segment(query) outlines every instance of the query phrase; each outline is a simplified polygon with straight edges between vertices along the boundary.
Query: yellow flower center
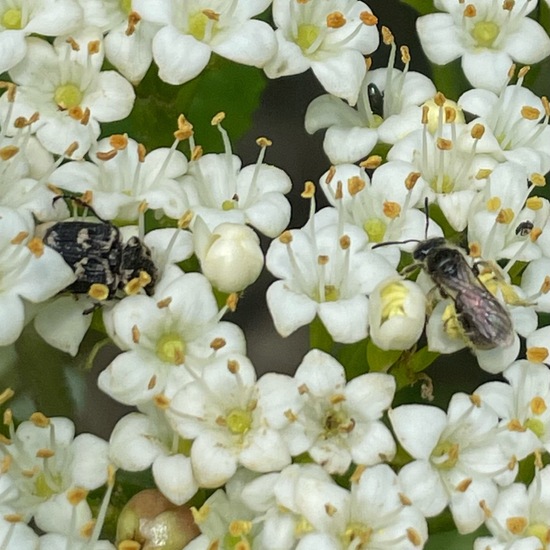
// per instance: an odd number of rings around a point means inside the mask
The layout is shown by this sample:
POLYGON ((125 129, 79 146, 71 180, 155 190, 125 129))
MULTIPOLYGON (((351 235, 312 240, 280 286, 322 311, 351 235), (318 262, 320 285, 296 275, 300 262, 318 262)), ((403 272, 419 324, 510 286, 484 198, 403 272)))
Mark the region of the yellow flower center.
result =
POLYGON ((405 285, 400 282, 394 282, 387 285, 381 290, 380 294, 382 302, 382 323, 395 316, 405 316, 405 312, 403 306, 404 302, 407 297, 409 292, 405 285))
POLYGON ((57 105, 62 109, 70 109, 79 106, 81 101, 82 101, 83 95, 80 89, 75 85, 71 83, 60 86, 55 90, 54 99, 57 105))
POLYGON ((22 14, 20 9, 12 8, 5 11, 2 16, 2 26, 6 29, 22 29, 22 14))
POLYGON ((370 540, 373 530, 369 527, 359 522, 350 522, 347 526, 342 536, 343 546, 345 548, 353 548, 359 550, 366 548, 370 540))
POLYGON ((222 210, 224 211, 228 211, 236 208, 236 201, 229 199, 228 200, 224 200, 222 204, 222 210))
POLYGON ((245 433, 251 428, 252 422, 252 415, 250 411, 240 408, 236 408, 231 410, 226 417, 226 424, 228 428, 232 433, 236 435, 240 435, 245 433))
POLYGON ((157 343, 156 350, 157 355, 163 362, 176 365, 179 365, 183 363, 185 359, 185 355, 186 347, 185 342, 178 333, 167 333, 160 338, 157 343))
POLYGON ((188 22, 188 32, 195 38, 200 41, 204 39, 206 32, 207 25, 209 20, 207 15, 200 11, 190 15, 188 22))
POLYGON ((303 51, 307 51, 314 43, 317 39, 320 33, 320 29, 316 26, 311 24, 303 24, 298 27, 298 31, 296 39, 296 43, 303 51))
POLYGON ((377 218, 373 218, 366 221, 363 225, 363 230, 367 233, 370 242, 378 243, 382 241, 384 237, 386 230, 386 225, 381 219, 377 218))
POLYGON ((339 299, 340 293, 338 288, 334 285, 325 285, 325 302, 337 301, 339 299))
POLYGON ((490 48, 499 34, 500 30, 499 26, 495 22, 491 21, 481 21, 476 23, 472 31, 472 35, 476 42, 479 47, 490 48))

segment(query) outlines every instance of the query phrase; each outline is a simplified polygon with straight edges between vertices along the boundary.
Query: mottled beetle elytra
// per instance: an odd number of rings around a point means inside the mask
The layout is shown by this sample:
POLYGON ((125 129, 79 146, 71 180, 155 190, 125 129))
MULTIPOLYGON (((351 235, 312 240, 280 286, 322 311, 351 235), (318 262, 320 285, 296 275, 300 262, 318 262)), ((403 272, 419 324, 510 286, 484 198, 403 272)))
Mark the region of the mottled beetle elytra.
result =
MULTIPOLYGON (((131 237, 127 242, 123 241, 120 229, 110 222, 99 217, 89 205, 78 198, 68 197, 73 201, 91 211, 97 219, 93 221, 86 218, 66 220, 54 223, 46 229, 43 239, 45 244, 60 254, 76 275, 76 280, 65 290, 78 294, 89 294, 93 285, 103 285, 107 290, 107 299, 114 298, 118 290, 125 290, 130 282, 137 279, 141 281, 140 287, 149 295, 153 294, 158 274, 158 270, 152 259, 150 249, 137 237, 131 237)), ((60 194, 55 200, 66 197, 60 194)))

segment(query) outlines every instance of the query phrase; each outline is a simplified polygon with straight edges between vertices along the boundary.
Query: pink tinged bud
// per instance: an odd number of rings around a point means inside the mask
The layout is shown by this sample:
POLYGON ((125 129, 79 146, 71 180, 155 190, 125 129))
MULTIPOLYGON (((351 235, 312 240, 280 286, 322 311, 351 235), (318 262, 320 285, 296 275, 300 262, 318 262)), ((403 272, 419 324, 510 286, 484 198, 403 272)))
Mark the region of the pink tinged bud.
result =
POLYGON ((144 550, 150 549, 161 550, 180 550, 201 533, 195 523, 190 508, 184 505, 178 506, 173 504, 156 489, 146 489, 133 496, 124 507, 119 516, 116 535, 117 545, 127 544, 133 541, 140 543, 138 547, 144 550))

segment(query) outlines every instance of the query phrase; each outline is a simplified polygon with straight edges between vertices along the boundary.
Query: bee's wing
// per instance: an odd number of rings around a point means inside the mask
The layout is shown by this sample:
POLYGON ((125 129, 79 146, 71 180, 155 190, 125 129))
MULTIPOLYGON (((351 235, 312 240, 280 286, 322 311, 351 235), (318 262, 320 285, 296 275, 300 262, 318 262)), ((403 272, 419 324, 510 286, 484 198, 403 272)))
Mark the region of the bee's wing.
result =
POLYGON ((454 298, 456 312, 466 336, 473 346, 478 349, 490 349, 500 346, 507 346, 512 344, 514 337, 514 331, 512 321, 508 310, 483 285, 476 277, 477 284, 456 284, 463 287, 457 292, 454 298))

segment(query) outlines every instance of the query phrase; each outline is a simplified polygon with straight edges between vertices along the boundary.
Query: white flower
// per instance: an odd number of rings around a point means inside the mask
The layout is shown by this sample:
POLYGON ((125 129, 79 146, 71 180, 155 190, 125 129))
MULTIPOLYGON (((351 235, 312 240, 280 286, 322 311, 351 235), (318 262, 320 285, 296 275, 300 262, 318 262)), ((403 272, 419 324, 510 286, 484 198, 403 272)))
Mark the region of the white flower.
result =
POLYGON ((293 455, 308 452, 312 459, 332 474, 344 474, 352 463, 371 466, 385 460, 392 460, 396 450, 394 441, 389 431, 380 420, 384 411, 390 406, 395 390, 395 380, 392 376, 380 373, 368 373, 355 378, 346 384, 345 371, 341 364, 329 355, 319 350, 314 349, 307 354, 298 368, 294 377, 304 398, 304 403, 300 412, 294 412, 295 419, 290 428, 290 447, 293 455))
POLYGON ((271 243, 266 256, 266 267, 280 280, 273 283, 267 290, 267 302, 277 330, 283 336, 287 336, 303 325, 310 324, 318 315, 335 342, 350 343, 364 339, 368 333, 368 295, 380 281, 397 274, 391 264, 380 255, 366 249, 367 241, 365 232, 354 225, 339 223, 336 209, 326 208, 314 214, 303 229, 287 231, 271 243))
POLYGON ((542 27, 533 19, 526 17, 537 5, 537 0, 519 0, 503 3, 499 0, 473 0, 466 4, 453 0, 435 0, 434 6, 446 13, 435 13, 420 17, 417 21, 417 30, 423 48, 429 60, 441 66, 461 57, 463 71, 472 85, 477 88, 484 88, 497 92, 507 80, 508 72, 513 62, 525 64, 537 63, 550 54, 550 39, 542 27))
POLYGON ((3 0, 0 4, 0 73, 7 71, 28 56, 26 36, 33 34, 52 36, 65 35, 76 30, 81 22, 82 11, 77 1, 73 0, 34 0, 30 2, 26 0, 3 0))
POLYGON ((264 257, 257 234, 248 226, 234 223, 224 223, 219 225, 211 232, 201 218, 196 217, 193 229, 193 236, 195 243, 195 251, 201 265, 202 272, 216 289, 228 293, 241 291, 256 281, 262 270, 264 263, 264 257))
POLYGON ((125 353, 120 354, 99 376, 98 383, 101 389, 118 401, 127 404, 144 404, 162 393, 173 394, 184 384, 190 381, 203 365, 217 357, 222 357, 229 353, 245 353, 244 335, 236 325, 226 322, 219 322, 218 309, 211 287, 206 278, 198 273, 178 274, 158 283, 154 296, 137 295, 129 296, 103 314, 108 334, 125 353))
POLYGON ((178 450, 179 438, 167 421, 163 412, 155 407, 151 407, 146 414, 136 412, 128 414, 118 421, 111 434, 109 445, 109 455, 114 464, 123 469, 132 472, 143 471, 151 467, 156 487, 172 502, 177 505, 184 504, 197 492, 198 486, 193 474, 190 458, 178 450))
POLYGON ((546 366, 523 360, 513 363, 503 374, 510 384, 499 382, 490 382, 479 387, 476 392, 497 414, 501 420, 501 425, 509 427, 517 432, 514 436, 517 444, 521 440, 524 447, 532 449, 539 447, 550 449, 550 411, 548 407, 550 400, 550 372, 546 366))
MULTIPOLYGON (((84 155, 99 135, 99 123, 120 120, 129 114, 133 106, 135 95, 131 84, 115 71, 100 71, 104 56, 100 33, 96 30, 88 29, 73 36, 71 41, 56 39, 53 46, 43 40, 36 38, 28 38, 28 56, 10 71, 10 76, 18 86, 14 107, 14 117, 23 116, 27 118, 38 111, 40 119, 32 125, 37 137, 47 150, 62 155, 74 142, 78 142, 78 148, 73 152, 76 157, 84 155)), ((0 100, 0 114, 3 119, 9 107, 4 95, 0 100)), ((8 129, 10 135, 14 129, 8 129)))
POLYGON ((550 227, 550 204, 547 199, 530 194, 536 187, 544 183, 542 174, 534 174, 528 175, 524 167, 512 162, 505 162, 497 166, 488 177, 488 183, 471 204, 468 225, 468 239, 471 247, 474 242, 479 255, 485 260, 509 259, 504 269, 507 273, 516 261, 532 261, 550 253, 547 238, 539 240, 546 227, 550 227))
POLYGON ((480 128, 469 128, 465 126, 462 112, 455 103, 446 99, 441 94, 437 94, 434 100, 424 103, 422 116, 423 128, 412 132, 395 143, 387 157, 390 161, 400 161, 408 164, 410 172, 420 174, 421 181, 425 182, 426 195, 430 201, 438 204, 450 225, 457 231, 461 231, 466 227, 471 203, 479 189, 483 189, 487 171, 496 165, 497 161, 488 155, 482 155, 478 152, 480 128), (464 132, 475 135, 467 150, 458 147, 459 138, 464 132))
POLYGON ((319 185, 330 203, 343 212, 344 220, 362 229, 368 238, 369 243, 376 244, 388 241, 397 241, 395 246, 378 248, 377 252, 393 263, 398 264, 401 249, 410 251, 411 245, 407 243, 399 244, 399 241, 421 240, 427 237, 442 236, 442 230, 431 219, 426 236, 426 214, 418 210, 417 206, 420 202, 427 186, 426 181, 416 173, 414 167, 403 161, 390 161, 382 165, 375 170, 371 181, 363 168, 354 165, 346 164, 336 166, 321 177, 319 185))
POLYGON ((489 537, 480 537, 474 541, 474 550, 538 550, 542 548, 547 548, 550 534, 549 518, 550 514, 550 494, 548 489, 550 485, 550 468, 546 467, 541 470, 537 470, 535 477, 528 488, 524 484, 516 483, 502 490, 499 494, 497 502, 494 506, 486 508, 487 516, 485 524, 493 536, 489 537))
POLYGON ((9 345, 17 340, 25 323, 25 300, 35 303, 43 302, 68 286, 76 279, 72 270, 65 262, 60 254, 46 246, 39 239, 31 238, 34 233, 34 226, 30 212, 22 210, 18 212, 9 208, 0 207, 0 279, 2 283, 0 294, 0 345, 9 345))
POLYGON ((32 124, 30 120, 19 120, 14 133, 12 137, 6 135, 7 129, 13 127, 12 116, 12 108, 16 93, 16 85, 8 84, 8 90, 5 95, 7 99, 7 115, 0 125, 0 205, 16 209, 23 209, 32 212, 37 220, 47 220, 58 219, 67 214, 66 205, 61 201, 52 202, 55 196, 55 192, 46 186, 48 176, 55 167, 53 157, 38 141, 35 137, 30 135, 32 124))
POLYGON ((400 470, 399 477, 406 495, 429 517, 438 515, 448 504, 459 533, 473 532, 485 519, 479 503, 483 499, 490 508, 495 503, 498 492, 497 484, 508 485, 514 480, 518 469, 517 460, 527 456, 524 448, 512 446, 513 432, 503 433, 498 425, 499 417, 476 395, 455 394, 452 398, 447 413, 433 406, 421 405, 403 405, 388 412, 394 432, 402 446, 415 459, 400 470))
POLYGON ((387 549, 412 550, 422 548, 426 542, 428 537, 426 521, 419 509, 412 505, 403 503, 403 490, 396 475, 388 465, 376 465, 363 471, 358 479, 352 483, 350 491, 338 486, 333 482, 326 482, 309 478, 298 478, 296 482, 296 507, 310 525, 310 532, 305 534, 297 546, 297 550, 313 550, 321 548, 344 550, 355 547, 366 550, 387 549))
POLYGON ((90 204, 102 219, 111 220, 117 218, 129 221, 137 221, 140 205, 144 200, 149 208, 174 219, 180 218, 188 208, 188 202, 181 184, 177 179, 187 171, 187 160, 183 154, 173 148, 160 148, 147 153, 143 147, 125 135, 114 135, 98 142, 89 153, 92 162, 84 161, 66 162, 51 174, 50 181, 60 188, 80 193, 92 191, 93 195, 90 204))
MULTIPOLYGON (((512 161, 525 166, 529 173, 536 172, 543 174, 550 170, 550 134, 548 104, 528 89, 522 86, 524 75, 520 75, 516 84, 505 87, 499 94, 487 90, 477 89, 468 90, 459 98, 458 103, 463 110, 479 116, 468 124, 472 127, 480 123, 485 130, 477 145, 477 151, 491 155, 501 163, 505 160, 512 161)), ((471 149, 473 136, 463 132, 458 146, 467 151, 471 149)), ((531 0, 525 4, 532 4, 531 0)))
POLYGON ((276 53, 264 68, 267 76, 271 78, 302 73, 311 67, 315 75, 328 93, 346 100, 353 105, 357 102, 360 87, 366 72, 364 56, 373 52, 377 48, 379 40, 376 25, 377 20, 365 3, 353 0, 327 0, 323 2, 303 2, 296 0, 274 0, 272 9, 274 21, 277 27, 276 34, 278 49, 276 53))
POLYGON ((220 224, 225 222, 251 225, 260 232, 272 238, 279 234, 287 225, 290 219, 290 205, 284 194, 290 191, 292 184, 287 174, 279 168, 263 163, 266 147, 271 143, 264 138, 258 140, 261 150, 256 164, 241 168, 241 159, 231 153, 231 146, 226 131, 220 126, 221 116, 216 123, 224 139, 225 154, 208 154, 190 162, 187 174, 181 180, 183 188, 188 195, 190 207, 196 215, 201 217, 211 231, 220 224))
POLYGON ((105 34, 105 51, 107 59, 115 66, 122 75, 135 85, 139 83, 147 71, 152 61, 152 40, 159 27, 147 21, 142 21, 140 16, 136 11, 132 11, 132 1, 122 2, 118 0, 79 0, 84 11, 84 21, 86 26, 99 27, 105 34))
POLYGON ((267 472, 279 470, 291 463, 291 456, 278 429, 272 427, 268 417, 273 416, 281 422, 290 401, 294 402, 294 410, 299 406, 299 394, 297 386, 290 379, 276 387, 276 383, 283 380, 276 375, 267 376, 266 380, 257 382, 253 366, 245 356, 234 354, 213 361, 202 369, 200 377, 182 387, 171 400, 167 415, 177 432, 184 438, 193 440, 190 457, 196 479, 200 486, 210 488, 219 487, 231 479, 240 464, 255 472, 267 472), (268 384, 267 393, 273 401, 266 400, 260 388, 268 384), (292 387, 294 400, 287 394, 292 387))
MULTIPOLYGON (((74 438, 74 424, 67 418, 47 418, 37 412, 27 421, 20 424, 16 430, 10 424, 10 434, 13 444, 8 446, 4 445, 1 452, 3 460, 10 465, 1 476, 10 478, 17 492, 4 493, 3 498, 9 497, 8 503, 15 511, 28 519, 34 516, 38 526, 48 530, 53 523, 65 514, 58 506, 57 497, 66 502, 67 492, 75 488, 80 488, 90 490, 98 488, 106 482, 108 476, 107 443, 92 434, 81 434, 74 438)), ((56 532, 67 532, 70 528, 68 524, 59 523, 56 532)), ((87 505, 84 500, 81 504, 81 513, 85 515, 90 513, 87 505)))
POLYGON ((240 64, 262 67, 275 52, 276 44, 272 29, 265 22, 250 19, 266 10, 271 0, 235 0, 231 2, 224 0, 188 0, 181 2, 170 0, 160 0, 153 2, 146 0, 133 0, 132 7, 143 19, 162 26, 153 39, 153 56, 159 68, 159 78, 171 84, 182 84, 199 75, 209 62, 212 52, 240 64))
POLYGON ((332 95, 323 95, 313 100, 308 107, 305 117, 305 129, 311 134, 322 128, 328 128, 323 143, 324 151, 333 164, 355 162, 367 156, 379 140, 385 143, 394 143, 421 125, 421 104, 436 94, 435 86, 426 76, 409 70, 409 58, 408 53, 402 57, 405 67, 403 71, 393 68, 396 48, 392 39, 390 59, 387 67, 368 71, 361 85, 356 110, 332 95))
POLYGON ((405 350, 411 348, 419 339, 424 329, 426 310, 426 297, 418 285, 411 281, 396 278, 383 281, 373 290, 370 296, 369 318, 370 330, 370 335, 374 344, 383 350, 405 350))
MULTIPOLYGON (((239 470, 227 483, 224 490, 217 490, 209 497, 199 509, 192 508, 194 522, 199 528, 202 534, 185 546, 182 550, 207 550, 218 547, 226 548, 225 540, 236 540, 238 545, 248 548, 256 548, 254 541, 259 531, 257 515, 247 505, 242 493, 243 489, 255 475, 243 468, 239 470)), ((277 536, 274 542, 279 543, 281 538, 277 536)), ((277 550, 287 550, 277 546, 277 550)))
POLYGON ((544 257, 529 263, 522 275, 521 287, 526 296, 528 296, 530 300, 534 300, 536 310, 542 312, 550 313, 550 297, 548 277, 550 276, 550 258, 544 257))
POLYGON ((39 538, 32 528, 20 519, 8 521, 2 517, 0 519, 0 544, 7 550, 19 550, 23 549, 28 550, 39 550, 39 538))

